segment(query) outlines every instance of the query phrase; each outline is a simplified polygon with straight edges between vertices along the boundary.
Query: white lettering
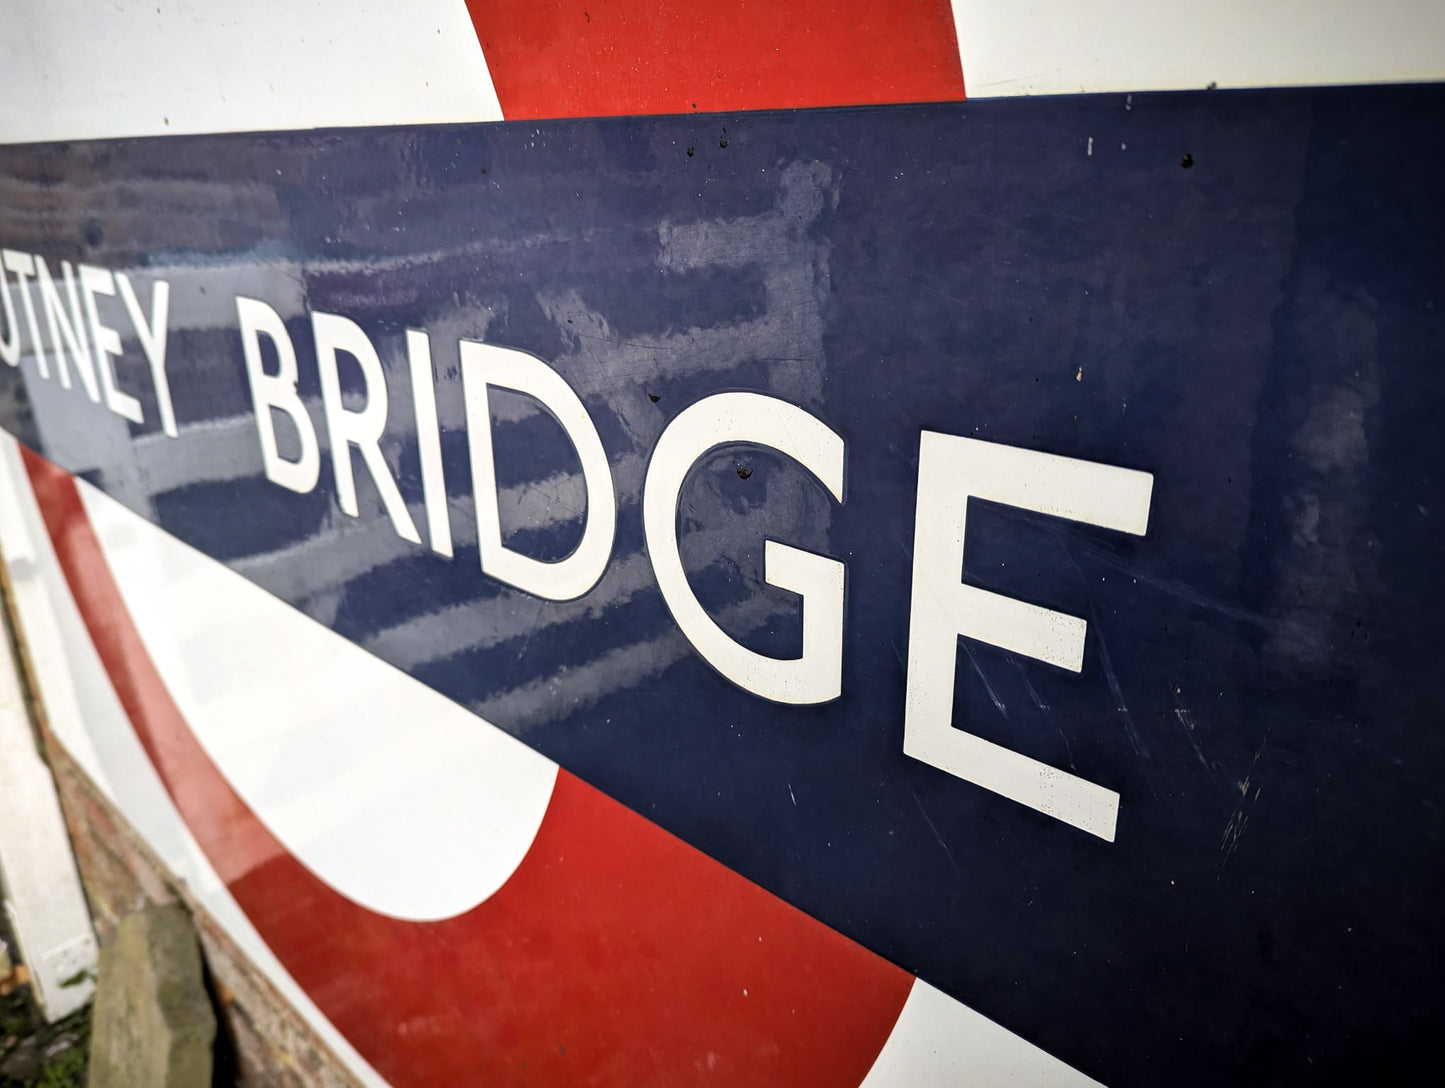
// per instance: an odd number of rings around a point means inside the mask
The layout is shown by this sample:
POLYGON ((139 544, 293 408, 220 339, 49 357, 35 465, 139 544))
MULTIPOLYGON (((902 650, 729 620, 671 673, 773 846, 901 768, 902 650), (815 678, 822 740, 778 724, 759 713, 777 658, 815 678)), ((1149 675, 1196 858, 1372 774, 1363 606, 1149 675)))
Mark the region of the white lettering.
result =
POLYGON ((374 346, 358 324, 340 315, 314 312, 312 322, 323 404, 328 429, 339 507, 350 516, 359 517, 350 446, 357 446, 398 535, 413 543, 422 542, 379 446, 387 423, 388 399, 383 371, 374 346), (365 389, 365 406, 359 410, 347 410, 343 404, 337 363, 337 352, 349 354, 361 368, 365 389))
POLYGON ((482 571, 522 590, 550 600, 572 600, 585 594, 600 580, 609 559, 615 534, 616 499, 606 452, 581 400, 560 375, 544 362, 524 352, 491 344, 461 341, 460 352, 482 571), (507 389, 532 397, 548 409, 566 433, 580 459, 586 495, 586 520, 581 541, 569 556, 554 562, 539 561, 507 548, 502 541, 488 387, 507 389))
POLYGON ((766 583, 803 596, 802 653, 797 659, 776 659, 753 651, 732 640, 711 618, 691 590, 680 558, 676 526, 678 501, 685 478, 695 462, 708 450, 724 443, 751 443, 771 447, 807 468, 838 501, 842 502, 845 449, 842 438, 807 411, 778 399, 754 393, 737 392, 713 395, 687 408, 670 423, 656 444, 646 475, 643 505, 646 544, 659 586, 675 621, 697 651, 728 680, 755 694, 782 704, 817 704, 839 697, 841 690, 844 584, 845 572, 843 563, 770 540, 764 546, 764 576, 766 583))
POLYGON ((4 270, 3 260, 0 260, 0 307, 3 311, 6 334, 4 339, 0 341, 0 360, 13 367, 19 366, 21 353, 20 330, 15 309, 4 270))
POLYGON ((101 323, 95 299, 96 294, 115 296, 115 285, 113 275, 105 270, 82 264, 79 268, 82 296, 94 348, 95 362, 107 407, 117 414, 137 424, 143 423, 143 414, 139 401, 134 397, 117 389, 112 357, 122 354, 121 339, 115 330, 101 323))
POLYGON ((1140 536, 1146 532, 1153 480, 1151 474, 968 438, 923 431, 920 446, 904 736, 905 754, 1113 842, 1116 825, 1119 794, 952 726, 952 711, 958 636, 975 639, 1076 672, 1082 669, 1086 621, 962 583, 967 505, 971 496, 1140 536))
POLYGON ((166 367, 168 305, 170 290, 168 281, 157 279, 152 286, 152 312, 148 323, 127 275, 118 272, 115 277, 119 288, 119 293, 151 369, 163 431, 170 438, 178 435, 166 367))
POLYGON ((49 370, 45 353, 41 341, 32 298, 27 281, 35 272, 34 258, 29 254, 7 249, 0 252, 4 267, 15 274, 18 286, 28 334, 37 362, 39 373, 42 378, 49 378, 49 370))
POLYGON ((238 296, 236 303, 246 369, 252 397, 265 474, 273 482, 299 493, 308 493, 315 487, 319 474, 319 445, 312 422, 297 392, 297 366, 294 348, 280 315, 265 302, 238 296), (283 459, 278 451, 272 410, 280 411, 290 419, 298 434, 300 451, 296 462, 283 459), (265 373, 259 340, 262 334, 272 341, 278 360, 278 373, 273 376, 265 373))
POLYGON ((428 336, 424 331, 408 330, 406 335, 413 402, 430 548, 441 555, 451 559, 453 552, 435 394, 435 383, 428 336))
POLYGON ((69 261, 62 261, 62 270, 71 309, 66 311, 43 257, 35 259, 36 277, 51 343, 62 387, 71 388, 66 356, 68 350, 87 394, 93 402, 99 403, 100 393, 92 365, 82 311, 77 295, 73 268, 69 261))

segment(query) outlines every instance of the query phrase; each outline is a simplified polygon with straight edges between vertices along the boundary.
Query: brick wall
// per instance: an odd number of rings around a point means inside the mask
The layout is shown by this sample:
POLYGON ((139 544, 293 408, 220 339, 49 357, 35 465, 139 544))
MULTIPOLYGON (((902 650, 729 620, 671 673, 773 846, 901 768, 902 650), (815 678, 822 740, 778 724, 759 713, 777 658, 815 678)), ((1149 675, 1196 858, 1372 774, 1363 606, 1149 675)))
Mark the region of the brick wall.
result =
POLYGON ((56 783, 98 936, 104 946, 126 914, 149 905, 179 900, 188 907, 200 939, 222 1029, 217 1048, 217 1070, 233 1069, 238 1084, 286 1088, 341 1088, 359 1083, 204 909, 169 872, 52 736, 42 727, 41 734, 56 783))
MULTIPOLYGON (((359 1083, 301 1017, 164 865, 68 754, 45 725, 44 708, 32 697, 38 689, 23 638, 11 614, 10 630, 42 748, 54 778, 98 938, 103 946, 113 937, 123 916, 149 905, 179 900, 188 907, 201 943, 220 1028, 216 1048, 217 1082, 283 1088, 348 1088, 359 1083)), ((8 573, 0 562, 0 595, 10 600, 8 573)))

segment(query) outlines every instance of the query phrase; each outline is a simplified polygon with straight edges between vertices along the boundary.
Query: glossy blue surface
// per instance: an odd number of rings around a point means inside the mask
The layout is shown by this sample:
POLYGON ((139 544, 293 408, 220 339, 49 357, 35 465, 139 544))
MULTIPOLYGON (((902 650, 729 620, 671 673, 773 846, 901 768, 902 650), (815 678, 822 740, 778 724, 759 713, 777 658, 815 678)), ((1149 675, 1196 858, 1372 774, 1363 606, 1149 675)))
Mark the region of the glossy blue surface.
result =
MULTIPOLYGON (((1442 858, 1441 617, 1445 359, 1445 87, 1025 99, 950 106, 165 139, 0 149, 0 173, 24 196, 0 215, 0 245, 113 269, 160 269, 172 282, 169 365, 180 438, 160 438, 145 360, 132 339, 116 368, 141 399, 149 424, 139 429, 22 368, 0 368, 3 424, 15 435, 343 634, 451 696, 716 858, 1094 1076, 1115 1084, 1393 1080, 1439 1068, 1442 858), (977 504, 969 523, 968 581, 1089 620, 1084 669, 1078 676, 980 644, 960 643, 955 723, 1120 792, 1118 840, 1110 845, 903 756, 901 730, 919 430, 974 436, 1154 473, 1150 531, 1143 539, 977 504), (768 392, 810 410, 846 439, 846 501, 838 506, 802 469, 758 448, 716 450, 689 479, 679 519, 691 584, 725 629, 760 651, 797 654, 798 599, 761 583, 761 541, 771 537, 848 562, 843 698, 818 708, 782 708, 731 686, 692 652, 664 607, 643 548, 639 496, 648 455, 667 421, 702 396, 732 388, 768 392), (551 363, 583 397, 609 455, 619 496, 618 538, 604 580, 580 602, 548 603, 486 579, 477 563, 456 339, 520 347, 551 363), (363 471, 360 520, 337 510, 328 460, 315 493, 295 496, 263 478, 232 300, 237 293, 267 300, 288 318, 307 398, 319 397, 307 311, 353 317, 378 345, 392 395, 385 451, 409 503, 422 498, 402 340, 408 327, 431 333, 457 554, 452 562, 396 538, 363 471)), ((498 396, 500 485, 536 488, 502 513, 510 545, 544 559, 564 556, 581 534, 576 458, 550 416, 498 396)))

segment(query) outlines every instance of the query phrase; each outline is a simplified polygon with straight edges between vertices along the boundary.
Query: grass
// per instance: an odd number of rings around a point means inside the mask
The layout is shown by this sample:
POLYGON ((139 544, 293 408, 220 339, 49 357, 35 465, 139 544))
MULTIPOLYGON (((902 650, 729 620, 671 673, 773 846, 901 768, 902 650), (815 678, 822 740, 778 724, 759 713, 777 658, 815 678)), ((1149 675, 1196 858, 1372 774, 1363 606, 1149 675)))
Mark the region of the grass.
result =
POLYGON ((54 1024, 47 1024, 22 989, 0 1000, 0 1088, 85 1088, 91 1013, 88 1007, 54 1024))
POLYGON ((34 1088, 84 1088, 87 1068, 87 1053, 83 1048, 77 1046, 63 1051, 55 1058, 42 1067, 38 1076, 33 1082, 34 1088))

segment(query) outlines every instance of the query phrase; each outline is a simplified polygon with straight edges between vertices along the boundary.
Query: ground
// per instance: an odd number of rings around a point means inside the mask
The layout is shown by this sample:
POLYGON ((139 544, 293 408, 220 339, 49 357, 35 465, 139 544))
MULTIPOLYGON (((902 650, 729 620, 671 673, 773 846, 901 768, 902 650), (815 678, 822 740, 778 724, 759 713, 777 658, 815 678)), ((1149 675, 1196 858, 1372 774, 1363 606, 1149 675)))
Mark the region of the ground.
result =
POLYGON ((23 987, 0 1000, 0 1088, 84 1088, 90 1027, 90 1008, 86 1007, 56 1024, 47 1024, 31 999, 27 988, 23 987))

